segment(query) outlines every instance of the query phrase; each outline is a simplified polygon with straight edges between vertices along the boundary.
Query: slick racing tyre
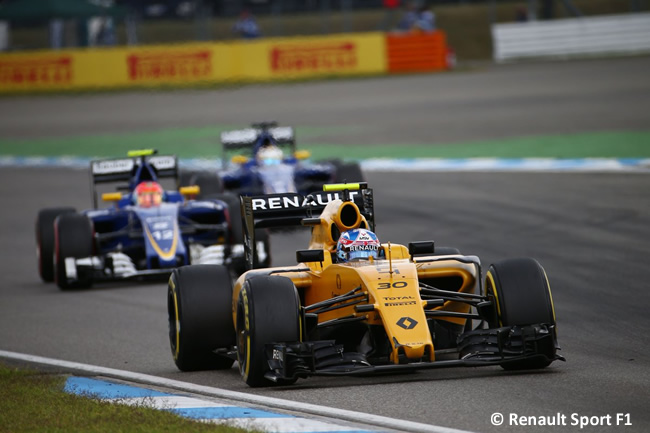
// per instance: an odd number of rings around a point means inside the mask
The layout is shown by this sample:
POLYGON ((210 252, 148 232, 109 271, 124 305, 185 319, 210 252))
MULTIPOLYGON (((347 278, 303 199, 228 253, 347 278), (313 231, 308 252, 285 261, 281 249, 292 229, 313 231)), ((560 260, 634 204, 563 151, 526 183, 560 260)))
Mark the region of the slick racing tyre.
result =
POLYGON ((67 207, 61 207, 55 208, 42 209, 38 214, 35 226, 36 233, 37 255, 38 268, 40 277, 44 282, 54 282, 54 255, 55 245, 54 222, 59 215, 76 212, 75 208, 67 207))
POLYGON ((76 272, 76 277, 68 274, 65 261, 70 258, 76 259, 92 257, 93 251, 93 228, 91 220, 83 214, 75 213, 67 213, 59 215, 54 221, 55 244, 55 280, 58 287, 63 290, 72 289, 87 288, 91 286, 92 282, 89 278, 76 272))
POLYGON ((231 242, 234 244, 243 244, 243 228, 240 199, 237 195, 229 193, 224 193, 220 194, 213 194, 210 198, 222 201, 227 204, 229 213, 231 236, 231 242))
POLYGON ((223 193, 223 187, 221 179, 216 173, 206 172, 197 172, 191 179, 191 185, 198 185, 200 190, 197 199, 204 200, 215 198, 215 195, 223 193))
POLYGON ((364 182, 364 177, 359 163, 353 162, 351 163, 341 163, 340 165, 336 164, 336 172, 335 181, 338 183, 342 183, 344 182, 349 183, 364 182))
POLYGON ((257 258, 255 266, 257 268, 267 268, 271 266, 271 252, 270 237, 269 230, 265 229, 256 229, 255 234, 256 248, 257 258))
MULTIPOLYGON (((489 324, 490 328, 544 324, 552 325, 554 334, 556 321, 551 293, 546 273, 540 264, 532 258, 518 258, 501 261, 490 266, 486 276, 485 288, 487 296, 493 299, 496 306, 496 313, 489 324)), ((532 369, 543 368, 549 365, 554 358, 556 349, 554 345, 550 347, 545 347, 545 357, 533 358, 521 361, 501 364, 503 368, 509 370, 532 369)))
MULTIPOLYGON (((212 196, 213 199, 221 200, 227 204, 229 213, 231 236, 231 246, 234 247, 239 245, 243 246, 244 241, 243 226, 240 201, 239 197, 233 194, 227 193, 212 196)), ((257 258, 254 265, 255 268, 265 268, 271 266, 271 248, 269 231, 266 229, 255 229, 255 237, 257 252, 257 258)), ((238 276, 246 271, 245 257, 240 253, 238 256, 232 257, 232 268, 234 273, 238 276)))
POLYGON ((192 186, 194 185, 192 182, 197 173, 197 172, 189 170, 182 170, 179 172, 178 181, 178 187, 192 186))
POLYGON ((270 370, 264 345, 271 343, 290 342, 298 342, 300 338, 300 303, 297 291, 293 283, 289 278, 276 276, 258 276, 247 279, 240 292, 237 304, 236 329, 237 337, 237 355, 240 372, 244 381, 251 387, 258 387, 294 383, 295 379, 276 383, 265 378, 265 374, 270 370))
POLYGON ((192 265, 179 267, 173 271, 169 279, 167 296, 170 346, 175 363, 181 371, 194 371, 232 368, 234 358, 213 352, 217 349, 231 349, 235 343, 235 334, 232 317, 232 286, 229 270, 223 265, 192 265))

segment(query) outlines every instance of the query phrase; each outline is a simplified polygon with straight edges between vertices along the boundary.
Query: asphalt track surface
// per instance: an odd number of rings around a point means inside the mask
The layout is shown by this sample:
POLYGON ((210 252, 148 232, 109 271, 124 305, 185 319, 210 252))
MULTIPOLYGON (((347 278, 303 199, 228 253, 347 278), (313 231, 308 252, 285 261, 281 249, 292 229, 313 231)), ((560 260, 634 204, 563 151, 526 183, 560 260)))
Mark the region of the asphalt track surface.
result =
MULTIPOLYGON (((399 243, 429 239, 480 257, 486 270, 490 263, 508 257, 529 256, 537 258, 548 272, 556 308, 561 352, 568 360, 537 372, 506 372, 497 367, 448 369, 366 378, 310 378, 290 387, 252 390, 243 385, 235 368, 225 372, 181 373, 174 366, 167 341, 166 284, 105 284, 86 291, 64 292, 37 279, 33 222, 39 208, 62 205, 86 208, 89 204, 88 175, 86 171, 51 168, 1 168, 0 173, 0 252, 0 349, 150 374, 205 385, 473 431, 606 431, 649 432, 650 416, 646 407, 650 396, 650 321, 647 312, 650 301, 650 242, 650 177, 646 174, 620 173, 368 173, 368 180, 376 191, 377 230, 381 240, 399 243), (494 412, 537 417, 564 414, 568 425, 561 427, 494 427, 489 420, 494 412), (611 427, 571 427, 571 415, 604 417, 611 414, 611 427), (631 426, 616 426, 616 414, 630 414, 631 426)), ((553 88, 543 77, 575 90, 565 98, 571 109, 559 105, 553 122, 538 117, 544 109, 530 100, 530 116, 520 106, 518 122, 486 122, 481 115, 508 118, 518 98, 506 88, 501 99, 492 91, 494 101, 481 100, 483 111, 471 106, 457 112, 457 122, 475 134, 512 137, 524 131, 551 133, 572 130, 648 129, 648 79, 644 89, 634 77, 650 69, 649 58, 602 61, 514 65, 452 76, 423 76, 369 81, 380 87, 372 94, 358 96, 359 106, 378 107, 379 88, 430 84, 434 87, 458 86, 459 93, 509 82, 523 90, 532 74, 541 88, 553 88), (631 74, 623 79, 613 74, 618 70, 631 74)), ((142 105, 154 106, 161 116, 196 110, 196 99, 208 100, 208 96, 192 91, 185 92, 15 99, 21 110, 31 104, 35 113, 57 99, 63 107, 52 115, 65 126, 45 117, 45 111, 18 129, 2 129, 3 134, 52 134, 79 133, 73 121, 63 119, 73 114, 86 115, 90 106, 99 113, 108 101, 121 111, 104 111, 93 127, 109 129, 131 118, 124 127, 145 127, 148 121, 137 121, 142 105), (162 99, 176 108, 159 108, 155 101, 162 99)), ((275 235, 272 248, 276 265, 292 263, 295 249, 305 246, 306 233, 275 235)), ((422 106, 393 98, 385 101, 411 120, 402 132, 426 135, 427 123, 415 124, 413 119, 422 116, 422 106)), ((296 85, 314 94, 324 90, 323 100, 336 90, 370 86, 366 80, 287 85, 288 95, 296 85)), ((241 106, 233 107, 244 122, 260 114, 248 88, 211 93, 213 99, 243 93, 241 106)), ((296 109, 301 122, 315 122, 335 112, 333 100, 321 113, 311 97, 313 119, 296 109)), ((391 118, 395 111, 386 106, 376 110, 371 122, 382 123, 380 113, 391 118)), ((464 140, 464 132, 457 128, 451 139, 464 140)), ((264 94, 284 88, 271 86, 258 89, 264 94)), ((307 104, 288 98, 285 104, 307 104)))

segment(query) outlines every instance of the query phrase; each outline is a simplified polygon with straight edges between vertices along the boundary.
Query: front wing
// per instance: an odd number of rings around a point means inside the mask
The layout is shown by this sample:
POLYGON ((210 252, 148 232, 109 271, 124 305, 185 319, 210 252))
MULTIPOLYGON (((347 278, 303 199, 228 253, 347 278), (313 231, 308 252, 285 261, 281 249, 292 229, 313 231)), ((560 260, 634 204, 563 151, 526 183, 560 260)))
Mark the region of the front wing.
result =
MULTIPOLYGON (((69 257, 65 258, 65 268, 67 280, 71 282, 91 282, 125 280, 143 278, 152 278, 158 276, 165 277, 169 275, 175 267, 171 267, 148 269, 137 269, 129 256, 119 252, 114 252, 101 256, 94 256, 83 258, 77 258, 69 257)), ((214 245, 206 247, 201 246, 199 251, 190 253, 194 264, 216 264, 220 265, 229 264, 231 259, 226 245, 214 245)))
POLYGON ((270 371, 264 376, 268 379, 277 382, 312 376, 339 376, 343 375, 362 376, 386 372, 409 371, 434 368, 444 368, 464 366, 468 367, 502 365, 527 360, 542 359, 548 362, 559 360, 565 361, 563 357, 555 354, 557 342, 553 325, 540 324, 520 327, 516 326, 491 329, 481 329, 468 332, 460 336, 456 353, 457 359, 450 359, 431 362, 427 361, 419 361, 400 364, 391 364, 371 365, 363 354, 344 352, 342 345, 337 345, 334 340, 307 342, 268 344, 266 350, 270 371))

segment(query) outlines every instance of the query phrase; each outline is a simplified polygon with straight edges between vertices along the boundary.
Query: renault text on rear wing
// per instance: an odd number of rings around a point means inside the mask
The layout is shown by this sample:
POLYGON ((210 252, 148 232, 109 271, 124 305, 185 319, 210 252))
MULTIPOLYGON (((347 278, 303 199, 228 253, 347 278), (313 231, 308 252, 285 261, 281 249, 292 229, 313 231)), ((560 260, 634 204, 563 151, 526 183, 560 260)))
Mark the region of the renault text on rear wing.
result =
POLYGON ((364 184, 346 184, 336 185, 337 189, 326 186, 327 191, 318 191, 305 196, 296 193, 274 194, 259 196, 242 196, 241 200, 244 236, 244 248, 249 269, 255 268, 255 229, 262 228, 301 226, 302 219, 317 217, 329 202, 336 200, 353 201, 358 207, 362 214, 367 220, 371 230, 374 230, 374 214, 373 191, 364 184), (355 187, 358 189, 347 189, 347 187, 355 187))

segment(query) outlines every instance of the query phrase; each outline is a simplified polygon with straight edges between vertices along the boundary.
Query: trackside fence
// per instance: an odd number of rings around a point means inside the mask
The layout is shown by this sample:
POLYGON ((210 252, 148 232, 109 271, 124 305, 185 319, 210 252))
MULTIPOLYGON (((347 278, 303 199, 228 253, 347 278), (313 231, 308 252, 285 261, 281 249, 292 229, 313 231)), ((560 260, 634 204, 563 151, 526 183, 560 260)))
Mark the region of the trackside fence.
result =
POLYGON ((493 42, 493 57, 496 62, 504 62, 524 59, 581 57, 598 55, 650 53, 650 13, 636 13, 630 14, 575 18, 550 21, 534 21, 519 23, 496 24, 491 27, 493 42))

